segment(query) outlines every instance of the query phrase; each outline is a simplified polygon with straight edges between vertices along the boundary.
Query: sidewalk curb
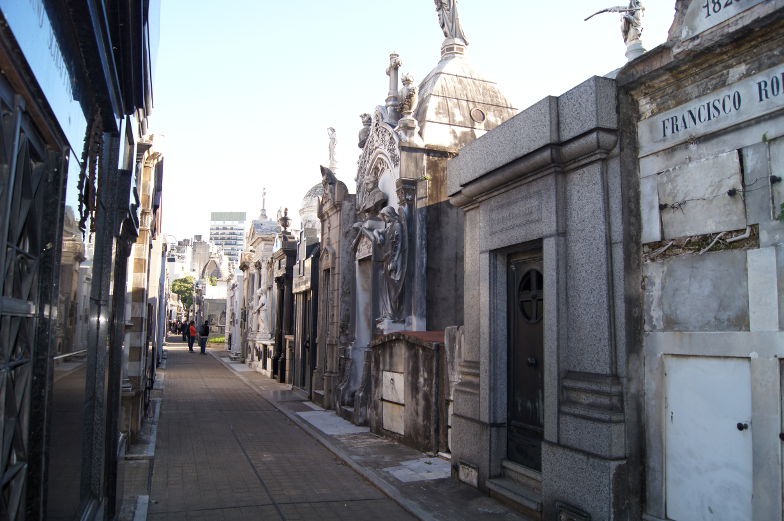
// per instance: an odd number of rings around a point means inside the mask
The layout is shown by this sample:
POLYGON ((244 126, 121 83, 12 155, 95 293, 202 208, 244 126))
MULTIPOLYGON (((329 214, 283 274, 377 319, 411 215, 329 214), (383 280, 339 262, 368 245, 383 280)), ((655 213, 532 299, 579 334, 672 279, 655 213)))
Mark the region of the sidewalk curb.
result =
POLYGON ((276 402, 264 396, 262 391, 255 386, 241 373, 233 370, 232 366, 213 352, 207 352, 214 358, 222 364, 262 398, 271 404, 280 412, 348 465, 355 471, 361 475, 408 512, 422 521, 440 521, 430 513, 424 510, 419 504, 404 497, 400 494, 398 489, 381 477, 379 473, 356 462, 342 449, 334 445, 330 439, 320 431, 295 414, 285 409, 276 402))

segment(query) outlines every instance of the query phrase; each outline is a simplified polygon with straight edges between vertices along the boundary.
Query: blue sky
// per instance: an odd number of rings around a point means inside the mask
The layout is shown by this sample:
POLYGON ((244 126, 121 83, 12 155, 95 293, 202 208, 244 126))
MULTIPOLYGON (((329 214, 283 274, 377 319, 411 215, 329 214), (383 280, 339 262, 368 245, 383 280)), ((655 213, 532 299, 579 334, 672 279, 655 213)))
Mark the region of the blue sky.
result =
MULTIPOLYGON (((385 72, 390 51, 399 53, 403 61, 402 71, 412 73, 418 83, 439 62, 442 37, 433 0, 399 0, 393 3, 374 0, 306 0, 292 1, 252 0, 163 0, 161 10, 161 28, 154 89, 155 109, 150 119, 152 132, 165 135, 164 231, 180 239, 207 232, 210 211, 245 211, 254 219, 261 206, 261 191, 266 186, 268 215, 274 217, 278 207, 287 207, 295 214, 307 189, 320 181, 319 165, 328 163, 327 126, 337 129, 338 175, 353 193, 358 154, 357 135, 361 125, 358 115, 384 103, 389 83, 385 72)), ((624 3, 617 0, 459 0, 460 22, 469 40, 469 60, 490 79, 495 81, 518 109, 524 109, 547 95, 558 95, 593 75, 606 73, 626 63, 618 14, 604 14, 583 22, 586 17, 603 8, 624 3)), ((648 50, 663 42, 673 18, 675 0, 646 1, 644 43, 648 50)))

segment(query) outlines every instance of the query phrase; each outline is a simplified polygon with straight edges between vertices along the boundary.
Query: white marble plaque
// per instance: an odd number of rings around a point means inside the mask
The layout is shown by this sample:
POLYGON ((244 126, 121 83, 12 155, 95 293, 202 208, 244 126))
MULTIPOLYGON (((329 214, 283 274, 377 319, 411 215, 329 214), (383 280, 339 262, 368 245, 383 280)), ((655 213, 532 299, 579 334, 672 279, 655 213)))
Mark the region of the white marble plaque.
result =
POLYGON ((382 376, 382 399, 388 401, 397 403, 403 405, 405 404, 404 396, 404 374, 396 372, 383 371, 382 376))
POLYGON ((670 110, 645 119, 638 123, 639 155, 643 157, 695 138, 733 126, 784 108, 784 64, 742 80, 736 83, 693 100, 670 110))
POLYGON ((715 26, 756 5, 764 2, 767 0, 692 0, 687 10, 682 29, 681 38, 685 40, 693 37, 715 26))
POLYGON ((737 151, 731 152, 703 160, 686 163, 657 175, 659 202, 668 206, 661 211, 663 239, 667 239, 739 229, 746 227, 745 210, 742 193, 738 191, 733 197, 727 194, 730 189, 742 189, 740 166, 737 151))
POLYGON ((383 428, 389 431, 402 435, 404 434, 404 413, 405 409, 404 406, 384 401, 382 404, 382 412, 383 428))

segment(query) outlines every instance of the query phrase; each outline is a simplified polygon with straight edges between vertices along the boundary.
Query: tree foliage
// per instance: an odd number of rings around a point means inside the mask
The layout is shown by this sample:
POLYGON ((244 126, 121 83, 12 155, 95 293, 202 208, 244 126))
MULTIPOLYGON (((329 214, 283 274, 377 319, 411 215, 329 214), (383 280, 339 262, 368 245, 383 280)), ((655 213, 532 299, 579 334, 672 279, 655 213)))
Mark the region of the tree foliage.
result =
POLYGON ((211 286, 216 286, 217 284, 217 277, 211 275, 210 277, 209 275, 208 281, 211 286))
POLYGON ((195 278, 192 276, 187 276, 182 278, 174 280, 171 286, 171 290, 179 296, 186 310, 192 307, 194 299, 194 292, 195 278))

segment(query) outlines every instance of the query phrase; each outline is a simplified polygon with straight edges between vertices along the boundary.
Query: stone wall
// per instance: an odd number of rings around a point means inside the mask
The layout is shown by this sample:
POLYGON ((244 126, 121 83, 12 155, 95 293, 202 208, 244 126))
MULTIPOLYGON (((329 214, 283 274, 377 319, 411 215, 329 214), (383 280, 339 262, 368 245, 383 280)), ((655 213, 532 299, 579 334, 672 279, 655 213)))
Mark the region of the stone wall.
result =
POLYGON ((553 519, 574 511, 601 520, 638 519, 639 483, 632 463, 641 450, 635 438, 624 435, 634 431, 639 389, 630 383, 628 351, 635 337, 627 328, 627 301, 641 295, 625 277, 634 270, 628 261, 637 246, 624 233, 634 222, 634 192, 627 192, 620 166, 617 93, 613 79, 594 77, 556 98, 549 96, 463 149, 448 165, 450 200, 465 211, 464 310, 464 340, 459 380, 455 387, 451 437, 455 476, 514 502, 534 518, 553 519), (510 299, 508 288, 512 259, 522 256, 542 263, 543 360, 529 358, 529 367, 541 367, 541 442, 530 445, 531 468, 510 459, 521 448, 508 446, 510 405, 508 391, 515 382, 510 374, 510 315, 517 312, 516 296, 510 299), (540 468, 536 468, 537 450, 541 450, 540 468))
POLYGON ((703 2, 682 0, 667 43, 626 67, 618 76, 622 100, 622 125, 635 153, 623 156, 623 168, 639 184, 642 300, 641 320, 644 331, 640 351, 633 354, 644 371, 639 384, 645 390, 644 417, 639 430, 646 446, 644 510, 647 519, 699 519, 718 511, 732 519, 780 519, 782 514, 782 474, 781 459, 781 370, 784 293, 784 225, 775 219, 781 212, 784 190, 779 179, 784 173, 784 65, 784 1, 723 3, 707 13, 703 2))
POLYGON ((368 414, 371 430, 378 434, 394 438, 423 452, 436 453, 443 449, 442 441, 445 437, 444 407, 445 403, 442 367, 444 332, 399 332, 380 337, 371 343, 372 356, 371 379, 373 391, 368 414))

